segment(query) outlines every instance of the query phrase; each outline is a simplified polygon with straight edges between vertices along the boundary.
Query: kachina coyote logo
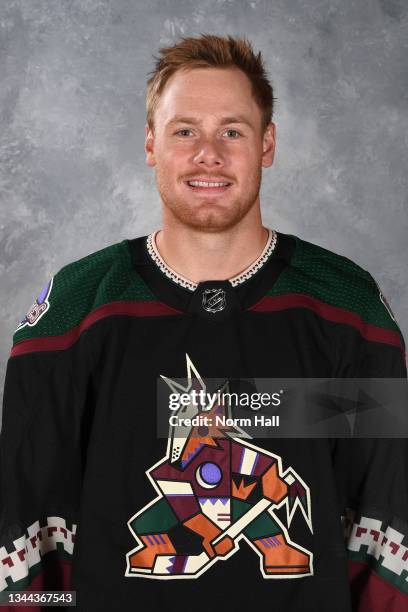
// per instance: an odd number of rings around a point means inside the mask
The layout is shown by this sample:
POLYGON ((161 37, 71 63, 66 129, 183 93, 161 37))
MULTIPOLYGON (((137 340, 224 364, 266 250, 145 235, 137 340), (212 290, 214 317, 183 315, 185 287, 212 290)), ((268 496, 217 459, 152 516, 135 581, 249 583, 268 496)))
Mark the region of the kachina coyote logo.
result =
MULTIPOLYGON (((227 561, 232 555, 239 554, 240 541, 245 540, 259 557, 261 574, 265 578, 293 578, 313 575, 313 554, 292 540, 288 531, 296 509, 301 512, 308 527, 312 533, 310 490, 291 466, 283 470, 281 457, 244 440, 248 435, 238 427, 193 427, 175 425, 170 427, 166 456, 145 472, 158 495, 129 519, 128 526, 138 545, 126 554, 127 563, 125 575, 156 579, 193 579, 210 570, 213 564, 227 561), (285 525, 273 511, 283 506, 287 507, 285 525)), ((206 392, 206 386, 187 354, 187 387, 162 376, 173 393, 206 392)), ((180 405, 175 414, 186 419, 199 415, 206 408, 192 401, 187 405, 180 405)), ((231 406, 223 398, 221 403, 216 403, 204 414, 231 417, 231 406)), ((229 385, 226 381, 219 393, 228 392, 229 385)), ((222 419, 208 419, 209 423, 222 419)))

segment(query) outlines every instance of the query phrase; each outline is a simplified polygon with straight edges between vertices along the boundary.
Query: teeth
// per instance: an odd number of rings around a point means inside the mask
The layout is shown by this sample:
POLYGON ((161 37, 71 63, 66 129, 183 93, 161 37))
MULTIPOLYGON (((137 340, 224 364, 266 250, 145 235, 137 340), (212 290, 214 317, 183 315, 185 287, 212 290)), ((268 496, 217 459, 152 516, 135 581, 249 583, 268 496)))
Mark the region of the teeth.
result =
POLYGON ((196 181, 188 181, 189 186, 208 187, 217 187, 226 186, 230 184, 227 182, 216 182, 196 181))

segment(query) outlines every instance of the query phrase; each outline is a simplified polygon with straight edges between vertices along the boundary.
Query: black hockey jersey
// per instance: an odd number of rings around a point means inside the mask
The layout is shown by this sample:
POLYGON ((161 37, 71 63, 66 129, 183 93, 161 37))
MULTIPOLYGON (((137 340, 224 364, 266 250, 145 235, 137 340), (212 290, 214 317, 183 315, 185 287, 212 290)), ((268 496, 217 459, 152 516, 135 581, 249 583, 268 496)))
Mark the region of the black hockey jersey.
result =
MULTIPOLYGON (((161 385, 169 392, 201 391, 210 379, 406 377, 404 341, 390 308, 371 275, 348 259, 293 236, 270 230, 267 246, 256 262, 233 279, 194 283, 169 268, 157 252, 154 234, 120 242, 63 267, 46 285, 15 331, 6 373, 0 446, 0 591, 76 590, 77 609, 82 612, 135 610, 148 604, 150 610, 210 610, 219 607, 241 612, 253 608, 290 612, 402 612, 408 609, 408 456, 406 439, 339 439, 247 438, 237 428, 188 423, 182 428, 170 425, 166 439, 157 435, 157 395, 161 385)), ((216 402, 206 414, 225 416, 226 406, 216 402)), ((184 414, 193 418, 201 410, 189 404, 184 414)))

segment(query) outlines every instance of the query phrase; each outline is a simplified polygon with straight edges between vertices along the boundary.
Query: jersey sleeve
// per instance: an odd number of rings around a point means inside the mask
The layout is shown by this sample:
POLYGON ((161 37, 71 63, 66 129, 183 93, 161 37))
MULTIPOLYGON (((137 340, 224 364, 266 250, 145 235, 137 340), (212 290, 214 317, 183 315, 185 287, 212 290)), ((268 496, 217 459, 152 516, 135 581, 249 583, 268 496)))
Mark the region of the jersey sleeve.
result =
POLYGON ((78 322, 78 302, 81 298, 81 285, 73 291, 69 276, 65 271, 60 271, 44 288, 14 333, 12 350, 7 363, 4 391, 0 445, 0 591, 70 590, 71 568, 79 516, 82 483, 85 464, 87 438, 93 411, 93 390, 87 334, 78 322))
MULTIPOLYGON (((338 485, 348 564, 353 612, 402 612, 408 609, 408 442, 406 438, 360 438, 335 440, 334 468, 338 485)), ((366 305, 369 324, 362 325, 359 345, 356 349, 354 376, 358 378, 407 378, 404 340, 391 310, 376 282, 371 276, 372 298, 366 305)))

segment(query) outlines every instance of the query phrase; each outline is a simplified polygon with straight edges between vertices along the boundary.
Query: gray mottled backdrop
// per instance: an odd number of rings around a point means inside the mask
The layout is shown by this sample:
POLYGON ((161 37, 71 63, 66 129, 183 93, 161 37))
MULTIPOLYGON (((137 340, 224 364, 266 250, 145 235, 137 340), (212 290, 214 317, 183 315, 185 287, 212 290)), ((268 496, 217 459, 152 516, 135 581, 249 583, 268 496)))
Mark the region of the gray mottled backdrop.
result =
POLYGON ((352 258, 374 275, 391 303, 406 337, 408 333, 407 161, 408 3, 404 0, 200 0, 148 1, 124 0, 0 0, 0 189, 1 207, 0 230, 1 316, 0 387, 3 381, 13 331, 48 279, 63 265, 119 240, 147 233, 160 225, 160 203, 151 170, 144 163, 145 81, 159 46, 175 42, 179 37, 203 32, 246 35, 262 51, 277 97, 275 120, 277 127, 277 153, 274 166, 263 173, 262 204, 265 224, 295 234, 352 258))

